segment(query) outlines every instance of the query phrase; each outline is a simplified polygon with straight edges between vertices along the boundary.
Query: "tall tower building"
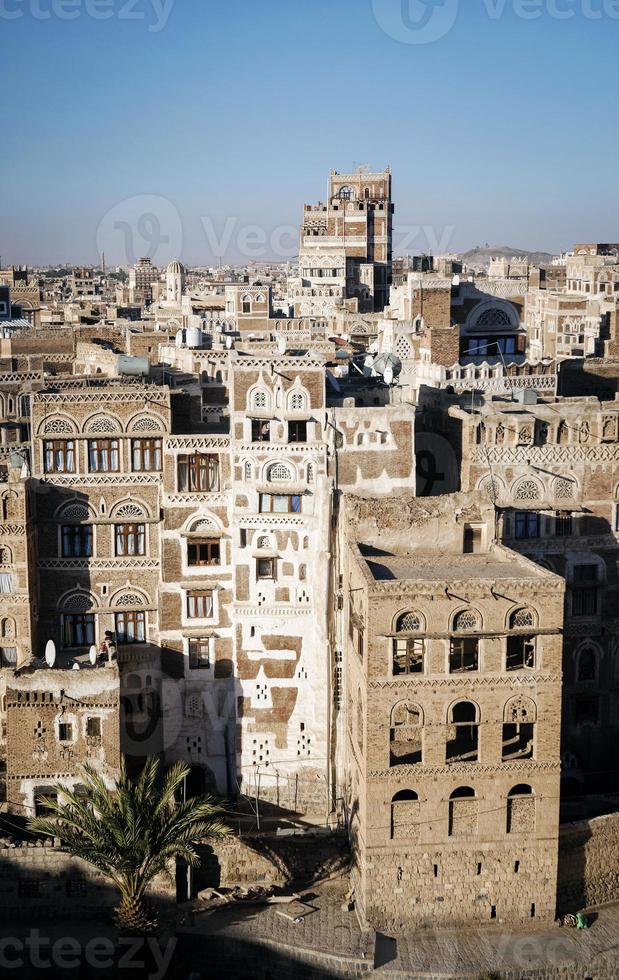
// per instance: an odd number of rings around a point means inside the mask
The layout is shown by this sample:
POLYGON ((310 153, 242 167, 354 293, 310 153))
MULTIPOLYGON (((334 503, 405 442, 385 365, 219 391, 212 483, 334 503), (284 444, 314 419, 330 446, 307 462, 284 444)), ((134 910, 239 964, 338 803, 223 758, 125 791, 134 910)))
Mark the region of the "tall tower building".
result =
POLYGON ((299 282, 293 293, 296 315, 327 315, 342 307, 359 312, 380 312, 387 305, 392 277, 392 219, 394 208, 391 198, 391 172, 388 167, 383 173, 372 173, 361 167, 354 174, 341 174, 332 170, 329 180, 328 202, 305 206, 299 253, 299 282))

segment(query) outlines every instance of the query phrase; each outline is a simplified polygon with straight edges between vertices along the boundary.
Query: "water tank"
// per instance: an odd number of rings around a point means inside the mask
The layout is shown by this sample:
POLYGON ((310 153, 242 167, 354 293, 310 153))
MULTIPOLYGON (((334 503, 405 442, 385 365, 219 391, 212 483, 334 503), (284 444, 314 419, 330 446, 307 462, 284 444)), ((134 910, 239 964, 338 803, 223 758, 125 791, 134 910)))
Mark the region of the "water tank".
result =
POLYGON ((202 331, 200 327, 191 326, 186 329, 186 346, 190 348, 197 348, 202 347, 202 331))
POLYGON ((128 356, 123 354, 118 356, 117 369, 117 374, 140 377, 148 375, 150 370, 150 364, 147 357, 128 356))

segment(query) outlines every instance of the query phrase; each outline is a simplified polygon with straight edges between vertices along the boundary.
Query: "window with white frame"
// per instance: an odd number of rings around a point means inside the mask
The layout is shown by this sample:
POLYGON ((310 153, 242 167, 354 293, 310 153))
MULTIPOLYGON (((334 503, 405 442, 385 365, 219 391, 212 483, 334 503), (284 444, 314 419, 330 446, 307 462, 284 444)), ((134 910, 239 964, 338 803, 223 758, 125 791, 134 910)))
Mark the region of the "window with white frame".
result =
POLYGON ((187 619, 206 619, 213 617, 214 605, 214 595, 212 590, 194 590, 187 592, 186 599, 187 619))

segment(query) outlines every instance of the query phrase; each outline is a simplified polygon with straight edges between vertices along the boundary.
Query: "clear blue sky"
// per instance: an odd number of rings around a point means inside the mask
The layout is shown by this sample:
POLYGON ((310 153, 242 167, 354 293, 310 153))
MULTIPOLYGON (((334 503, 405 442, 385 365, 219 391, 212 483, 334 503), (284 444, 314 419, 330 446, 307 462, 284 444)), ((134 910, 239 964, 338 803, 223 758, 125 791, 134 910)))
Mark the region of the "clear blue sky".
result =
MULTIPOLYGON (((110 263, 132 257, 114 223, 126 220, 137 253, 145 251, 136 228, 143 195, 154 196, 145 213, 155 214, 172 250, 189 263, 208 263, 219 250, 229 262, 248 254, 242 239, 246 225, 257 225, 268 240, 250 254, 271 258, 273 229, 299 224, 304 202, 323 198, 329 169, 344 171, 360 163, 393 169, 397 253, 435 248, 461 250, 483 242, 555 251, 581 240, 619 240, 617 55, 619 12, 618 0, 538 0, 461 0, 452 29, 431 44, 401 43, 380 27, 375 16, 410 38, 410 23, 424 11, 418 0, 175 0, 163 29, 154 32, 163 0, 98 0, 98 12, 115 11, 108 21, 92 17, 93 0, 0 0, 1 132, 0 253, 4 262, 95 261, 102 241, 110 263), (212 239, 227 228, 229 244, 218 246, 212 239), (524 10, 542 15, 531 20, 517 15, 524 10), (399 7, 409 19, 398 26, 399 7), (559 20, 552 10, 575 14, 559 20)), ((293 238, 284 232, 276 253, 297 251, 293 238)), ((168 259, 164 246, 154 252, 155 262, 168 259)))

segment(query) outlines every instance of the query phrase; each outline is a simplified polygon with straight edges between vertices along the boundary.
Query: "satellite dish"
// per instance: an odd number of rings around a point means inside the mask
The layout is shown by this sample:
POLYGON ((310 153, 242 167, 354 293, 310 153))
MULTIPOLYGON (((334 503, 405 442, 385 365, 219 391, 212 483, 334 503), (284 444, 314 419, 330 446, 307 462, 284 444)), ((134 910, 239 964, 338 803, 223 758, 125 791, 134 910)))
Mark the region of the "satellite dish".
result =
POLYGON ((95 666, 97 658, 97 650, 94 644, 90 646, 89 653, 89 659, 92 666, 95 666))
POLYGON ((56 659, 56 651, 55 644, 53 640, 49 640, 46 645, 45 652, 45 659, 47 666, 51 668, 54 666, 56 659))
POLYGON ((376 357, 373 363, 373 370, 376 374, 384 376, 385 382, 388 370, 391 375, 391 380, 387 383, 391 384, 395 378, 399 376, 402 370, 402 362, 396 355, 383 353, 376 357))
POLYGON ((231 336, 226 336, 225 343, 226 348, 231 351, 233 344, 233 340, 231 336))
POLYGON ((388 366, 384 372, 383 377, 385 384, 390 385, 393 383, 394 377, 392 366, 388 366))
POLYGON ((78 662, 74 662, 72 666, 72 670, 80 670, 80 666, 78 662))
POLYGON ((175 339, 175 345, 178 347, 182 346, 183 342, 183 333, 182 329, 179 329, 176 334, 175 339))
POLYGON ((277 343, 277 347, 279 354, 283 356, 286 352, 287 348, 287 342, 285 337, 280 337, 277 343))

